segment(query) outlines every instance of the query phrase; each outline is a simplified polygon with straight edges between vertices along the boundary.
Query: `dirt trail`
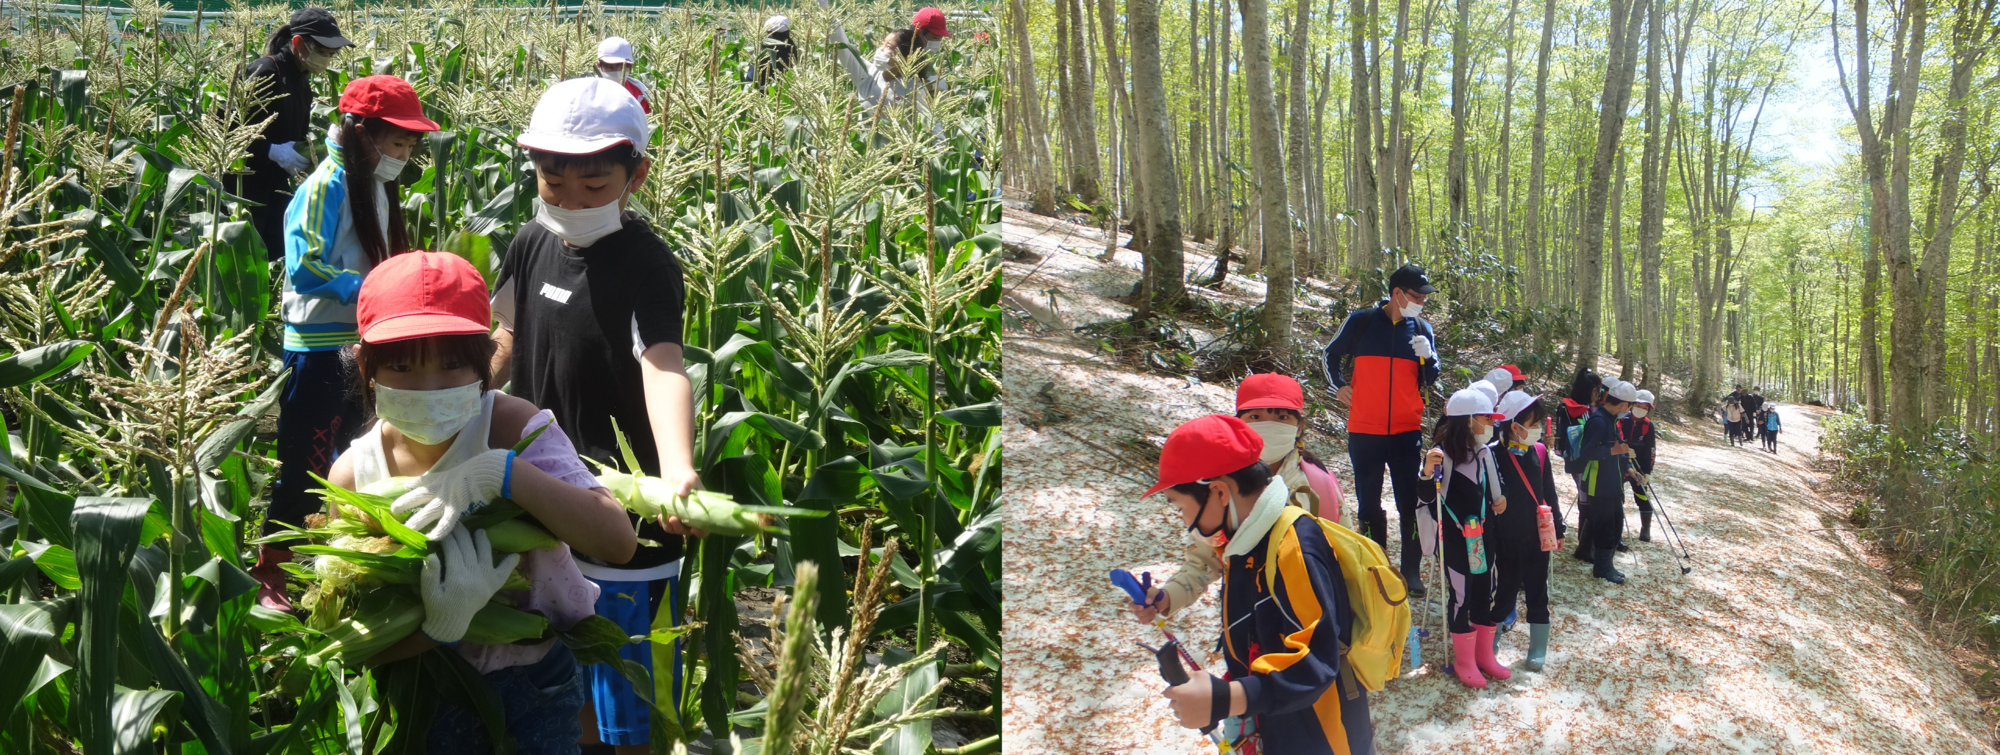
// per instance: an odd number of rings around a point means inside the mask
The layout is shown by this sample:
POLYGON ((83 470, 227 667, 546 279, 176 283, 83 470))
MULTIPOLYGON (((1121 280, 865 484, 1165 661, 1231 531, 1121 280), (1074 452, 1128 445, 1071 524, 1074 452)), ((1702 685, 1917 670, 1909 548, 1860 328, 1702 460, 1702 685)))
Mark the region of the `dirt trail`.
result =
MULTIPOLYGON (((1653 482, 1693 557, 1693 573, 1683 576, 1656 523, 1654 543, 1636 542, 1637 515, 1627 501, 1633 551, 1617 559, 1630 581, 1619 588, 1589 578, 1587 565, 1560 556, 1554 565, 1552 638, 1548 669, 1472 691, 1438 669, 1447 644, 1439 636, 1424 643, 1425 665, 1370 699, 1381 752, 1992 753, 1992 732, 1970 690, 1906 604, 1862 555, 1833 505, 1813 493, 1810 467, 1824 410, 1786 405, 1780 453, 1727 446, 1713 422, 1667 427, 1653 482)), ((1005 723, 1010 751, 1080 753, 1213 753, 1199 735, 1173 725, 1151 657, 1133 643, 1158 641, 1157 631, 1130 621, 1105 573, 1119 566, 1164 575, 1175 569, 1182 529, 1164 502, 1136 499, 1153 474, 1137 444, 1158 442, 1179 422, 1231 408, 1231 388, 1126 371, 1100 361, 1092 346, 1059 330, 1030 324, 1005 334, 1007 475, 1005 723)), ((1085 312, 1083 323, 1123 311, 1117 303, 1097 297, 1135 279, 1136 255, 1124 251, 1117 266, 1098 265, 1096 238, 1076 237, 1081 255, 1033 245, 1043 258, 1007 263, 1006 280, 1042 300, 1053 287, 1064 317, 1085 312)), ((1218 628, 1217 603, 1211 598, 1175 616, 1174 628, 1192 644, 1211 644, 1218 628)), ((1504 636, 1499 659, 1515 668, 1527 650, 1525 631, 1504 636)), ((1032 243, 1033 230, 1018 238, 1009 213, 1009 243, 1032 243)), ((1348 485, 1344 454, 1326 454, 1348 485)))

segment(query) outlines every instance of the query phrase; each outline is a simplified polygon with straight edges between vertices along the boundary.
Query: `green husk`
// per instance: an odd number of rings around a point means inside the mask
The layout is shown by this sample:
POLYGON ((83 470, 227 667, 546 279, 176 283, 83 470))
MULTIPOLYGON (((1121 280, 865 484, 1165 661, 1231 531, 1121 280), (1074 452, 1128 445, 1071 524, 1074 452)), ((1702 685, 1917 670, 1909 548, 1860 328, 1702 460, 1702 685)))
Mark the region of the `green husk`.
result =
POLYGON ((562 543, 539 524, 523 519, 516 518, 500 521, 484 528, 495 553, 515 553, 541 549, 553 549, 562 543))
MULTIPOLYGON (((822 517, 830 512, 821 510, 737 504, 732 496, 714 491, 698 490, 687 496, 674 495, 664 480, 639 473, 619 472, 599 464, 601 473, 596 478, 626 509, 644 518, 677 517, 687 525, 715 534, 746 536, 770 532, 785 533, 775 524, 778 517, 822 517)), ((622 454, 629 469, 640 469, 624 435, 613 420, 614 430, 622 454)))

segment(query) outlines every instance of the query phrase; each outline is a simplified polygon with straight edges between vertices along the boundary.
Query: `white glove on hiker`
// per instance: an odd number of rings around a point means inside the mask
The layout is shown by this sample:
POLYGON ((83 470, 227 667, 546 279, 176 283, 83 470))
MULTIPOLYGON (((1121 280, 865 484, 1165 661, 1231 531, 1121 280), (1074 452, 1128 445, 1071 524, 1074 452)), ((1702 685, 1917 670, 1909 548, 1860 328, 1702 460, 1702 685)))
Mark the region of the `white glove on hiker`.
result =
POLYGON ((427 637, 442 644, 454 644, 464 636, 473 617, 502 587, 520 559, 520 554, 509 554, 498 564, 493 564, 491 544, 485 530, 472 533, 458 527, 442 540, 434 541, 435 551, 426 557, 420 584, 425 616, 421 629, 427 637))
POLYGON ((510 451, 503 449, 491 449, 445 470, 434 470, 420 477, 416 486, 394 501, 391 507, 392 512, 399 515, 416 510, 404 523, 411 528, 421 530, 430 525, 427 535, 433 542, 451 531, 465 514, 478 510, 487 502, 498 497, 506 483, 510 451))
POLYGON ((1433 359, 1436 355, 1430 339, 1424 336, 1418 335, 1411 339, 1410 344, 1418 359, 1433 359))
POLYGON ((296 151, 293 142, 270 144, 268 157, 290 173, 298 173, 312 166, 307 158, 296 151))

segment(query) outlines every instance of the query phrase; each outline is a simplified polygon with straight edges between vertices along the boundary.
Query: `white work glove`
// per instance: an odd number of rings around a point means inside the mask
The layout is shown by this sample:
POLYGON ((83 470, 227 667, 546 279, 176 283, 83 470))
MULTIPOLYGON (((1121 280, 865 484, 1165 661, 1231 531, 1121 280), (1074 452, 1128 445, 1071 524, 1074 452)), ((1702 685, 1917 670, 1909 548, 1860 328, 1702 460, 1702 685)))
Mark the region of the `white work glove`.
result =
POLYGON ((1411 339, 1410 344, 1417 358, 1421 360, 1426 359, 1431 359, 1435 357, 1435 352, 1430 339, 1419 334, 1411 339))
POLYGON ((475 511, 500 495, 507 482, 510 452, 504 449, 491 449, 446 470, 434 470, 419 477, 418 484, 392 503, 392 512, 399 515, 416 510, 404 523, 413 529, 421 529, 435 524, 426 534, 433 542, 451 531, 465 514, 475 511))
POLYGON ((269 148, 268 157, 287 171, 294 174, 307 169, 312 165, 307 158, 296 151, 293 142, 271 144, 269 148))
POLYGON ((425 616, 421 629, 427 637, 440 644, 454 644, 464 636, 474 615, 498 592, 520 559, 520 554, 508 554, 498 565, 492 562, 492 550, 487 533, 483 530, 473 533, 457 527, 441 540, 434 541, 434 552, 426 557, 420 584, 425 616))

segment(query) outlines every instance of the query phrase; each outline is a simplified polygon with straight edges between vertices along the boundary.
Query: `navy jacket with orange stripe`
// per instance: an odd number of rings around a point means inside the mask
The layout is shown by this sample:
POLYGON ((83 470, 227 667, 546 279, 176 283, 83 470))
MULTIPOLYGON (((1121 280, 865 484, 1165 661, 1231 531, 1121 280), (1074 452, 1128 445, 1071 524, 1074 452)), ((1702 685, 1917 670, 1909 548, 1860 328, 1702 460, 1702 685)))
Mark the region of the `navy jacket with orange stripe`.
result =
POLYGON ((1224 645, 1229 679, 1242 681, 1246 697, 1246 716, 1254 716, 1263 743, 1259 753, 1294 755, 1344 755, 1373 751, 1365 693, 1357 687, 1351 700, 1340 676, 1342 643, 1351 642, 1352 616, 1336 556, 1321 529, 1304 518, 1282 535, 1275 552, 1278 559, 1277 584, 1269 591, 1264 583, 1264 558, 1269 550, 1269 537, 1246 555, 1230 557, 1223 587, 1224 645))
POLYGON ((1425 404, 1423 390, 1434 384, 1441 370, 1435 357, 1419 361, 1409 341, 1416 335, 1426 336, 1436 346, 1435 332, 1428 323, 1414 317, 1392 322, 1384 299, 1377 306, 1352 312, 1324 350, 1323 365, 1327 382, 1335 389, 1352 383, 1354 390, 1350 403, 1348 432, 1361 434, 1388 435, 1421 430, 1425 404), (1352 377, 1343 374, 1342 358, 1353 357, 1352 377))

